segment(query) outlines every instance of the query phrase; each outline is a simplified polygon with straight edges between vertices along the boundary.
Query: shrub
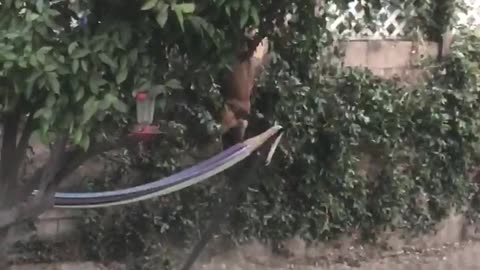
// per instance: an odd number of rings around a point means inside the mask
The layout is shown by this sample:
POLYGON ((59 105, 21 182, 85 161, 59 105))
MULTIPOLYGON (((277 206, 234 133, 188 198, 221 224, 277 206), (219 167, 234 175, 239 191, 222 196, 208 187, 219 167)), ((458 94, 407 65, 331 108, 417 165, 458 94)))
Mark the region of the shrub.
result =
MULTIPOLYGON (((429 67, 430 80, 411 89, 393 81, 382 80, 363 70, 338 68, 319 64, 309 59, 289 58, 285 50, 276 55, 269 72, 262 81, 256 101, 257 112, 271 121, 277 121, 286 127, 286 136, 273 164, 268 168, 258 168, 259 184, 246 192, 244 201, 231 215, 231 222, 227 229, 235 238, 255 237, 273 239, 281 239, 298 234, 309 240, 332 238, 342 232, 358 230, 368 234, 386 226, 419 230, 427 229, 445 215, 449 209, 465 205, 474 188, 467 174, 478 162, 479 107, 478 70, 480 37, 477 32, 464 31, 453 45, 451 54, 435 67, 429 67)), ((103 212, 89 216, 87 228, 90 241, 100 241, 98 247, 110 253, 95 251, 95 255, 106 254, 106 258, 124 258, 124 253, 113 254, 114 246, 145 255, 156 239, 175 233, 188 233, 202 226, 209 216, 211 207, 219 202, 221 192, 212 181, 165 197, 123 208, 108 217, 116 221, 105 225, 103 212)), ((166 175, 179 167, 173 159, 166 159, 164 150, 161 158, 157 156, 149 160, 151 171, 161 171, 166 175)), ((186 151, 171 147, 170 155, 185 155, 186 151)))

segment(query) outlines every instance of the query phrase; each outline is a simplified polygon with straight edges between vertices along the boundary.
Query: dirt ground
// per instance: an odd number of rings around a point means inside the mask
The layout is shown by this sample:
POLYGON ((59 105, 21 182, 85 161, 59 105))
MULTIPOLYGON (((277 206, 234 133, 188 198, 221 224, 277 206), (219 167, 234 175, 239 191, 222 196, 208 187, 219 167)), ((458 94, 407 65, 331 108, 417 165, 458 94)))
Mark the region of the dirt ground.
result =
POLYGON ((444 246, 444 247, 421 250, 410 250, 380 254, 374 258, 363 258, 360 260, 345 257, 343 262, 326 262, 321 260, 318 262, 301 262, 280 258, 269 257, 262 261, 258 259, 258 254, 254 257, 249 257, 238 253, 233 256, 221 256, 211 259, 211 261, 197 266, 195 270, 285 270, 289 269, 306 270, 345 270, 349 269, 366 270, 455 270, 480 269, 480 242, 465 242, 444 246))
MULTIPOLYGON (((289 269, 298 270, 467 270, 480 269, 480 242, 465 242, 436 249, 412 251, 386 255, 382 257, 366 260, 357 264, 356 262, 333 263, 327 266, 310 263, 290 262, 285 259, 263 258, 267 261, 258 261, 259 258, 254 258, 237 254, 237 256, 221 256, 213 259, 208 263, 198 265, 194 270, 291 270, 289 269)), ((126 270, 126 267, 109 267, 89 262, 84 263, 48 265, 35 265, 13 266, 11 270, 120 270, 126 270)))
POLYGON ((380 241, 380 245, 371 246, 355 244, 355 238, 350 236, 331 243, 321 243, 308 245, 300 239, 291 239, 283 244, 284 248, 282 254, 274 254, 268 246, 257 241, 241 245, 234 249, 226 252, 221 252, 202 260, 195 266, 195 270, 284 270, 288 269, 307 270, 345 270, 349 269, 370 270, 457 270, 480 269, 480 239, 474 227, 465 225, 464 217, 452 213, 448 218, 438 225, 435 231, 428 235, 410 238, 400 237, 398 233, 387 233, 380 241))
MULTIPOLYGON (((328 243, 307 244, 299 238, 294 238, 284 242, 281 252, 272 252, 270 245, 256 241, 241 244, 229 250, 219 248, 216 242, 211 243, 209 248, 195 266, 193 270, 285 270, 289 269, 304 270, 447 270, 459 270, 480 269, 480 238, 472 227, 466 227, 462 216, 453 214, 439 225, 435 231, 428 235, 409 238, 401 237, 396 233, 387 233, 380 241, 380 245, 364 245, 356 244, 355 237, 350 236, 328 243)), ((90 262, 81 263, 60 263, 54 264, 13 266, 11 270, 122 270, 127 270, 126 266, 106 266, 90 262)))

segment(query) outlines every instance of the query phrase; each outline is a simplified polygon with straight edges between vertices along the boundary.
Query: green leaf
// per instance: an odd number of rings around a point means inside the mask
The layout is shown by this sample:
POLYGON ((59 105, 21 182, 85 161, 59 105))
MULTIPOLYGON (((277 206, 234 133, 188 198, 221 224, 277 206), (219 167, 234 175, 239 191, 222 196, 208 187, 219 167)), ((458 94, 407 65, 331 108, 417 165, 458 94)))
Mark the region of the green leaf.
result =
POLYGON ((6 62, 5 62, 3 66, 5 70, 6 69, 7 70, 13 67, 14 65, 14 63, 10 61, 6 62))
POLYGON ((244 12, 248 12, 250 9, 250 4, 251 4, 250 0, 242 0, 242 9, 244 12))
POLYGON ((68 54, 71 55, 78 46, 78 42, 74 41, 76 42, 71 43, 68 47, 68 54))
POLYGON ((58 11, 54 9, 49 9, 45 12, 48 14, 54 17, 61 15, 62 14, 58 11))
POLYGON ((69 133, 71 134, 73 130, 74 126, 74 115, 72 112, 68 112, 63 115, 62 124, 62 128, 69 129, 69 133))
POLYGON ((37 11, 40 12, 42 12, 44 8, 45 4, 44 6, 44 1, 42 0, 36 0, 35 2, 37 11))
POLYGON ((183 32, 184 30, 184 20, 183 13, 180 8, 179 10, 177 7, 177 5, 173 6, 174 11, 177 17, 179 23, 182 30, 183 32))
POLYGON ((174 79, 172 79, 168 81, 165 84, 166 87, 173 89, 178 89, 176 90, 183 89, 182 85, 181 84, 178 80, 174 79))
POLYGON ((27 22, 31 22, 39 18, 40 16, 39 14, 31 12, 32 11, 28 11, 26 15, 26 20, 27 22))
POLYGON ((84 97, 85 89, 82 85, 81 87, 79 87, 75 94, 75 101, 77 101, 77 102, 84 97))
POLYGON ((17 59, 17 55, 11 52, 3 52, 2 56, 7 60, 12 61, 16 60, 17 59))
POLYGON ((129 59, 128 55, 126 56, 127 55, 122 55, 120 58, 119 63, 120 61, 120 68, 124 68, 127 69, 128 67, 129 59))
POLYGON ((121 68, 117 74, 115 80, 116 78, 116 83, 119 84, 120 84, 125 81, 128 75, 128 70, 125 66, 125 68, 121 68))
POLYGON ((45 54, 51 51, 52 51, 53 47, 49 46, 45 46, 41 48, 36 52, 38 53, 45 54))
POLYGON ((52 94, 49 94, 46 100, 46 105, 48 108, 52 108, 56 101, 56 97, 52 94))
POLYGON ((13 32, 15 33, 9 33, 5 34, 5 37, 8 39, 13 39, 17 38, 21 36, 21 34, 17 32, 13 32))
POLYGON ((108 36, 104 35, 102 35, 93 42, 92 41, 93 45, 92 51, 95 52, 99 52, 105 50, 105 46, 106 46, 108 40, 108 36))
POLYGON ((33 67, 37 67, 38 65, 38 61, 35 55, 36 54, 32 54, 32 56, 31 54, 29 58, 29 62, 33 67))
POLYGON ((77 128, 75 131, 73 138, 73 142, 76 144, 79 144, 82 139, 83 135, 82 129, 81 128, 77 128))
POLYGON ((231 6, 229 5, 225 5, 225 11, 228 16, 231 17, 231 6))
POLYGON ((111 104, 117 100, 117 97, 111 93, 107 93, 104 98, 104 100, 106 100, 111 104))
POLYGON ((102 99, 99 103, 98 107, 100 111, 104 111, 108 109, 110 107, 111 103, 111 102, 108 101, 110 100, 103 98, 105 99, 102 99))
POLYGON ((27 85, 25 91, 25 96, 26 98, 30 98, 33 90, 33 87, 36 81, 42 74, 42 72, 38 71, 33 73, 26 79, 27 85))
POLYGON ((55 73, 47 73, 47 79, 50 86, 50 89, 57 94, 60 94, 60 84, 58 79, 55 73))
POLYGON ((158 0, 148 0, 142 5, 141 10, 147 10, 151 9, 157 4, 158 0))
POLYGON ((75 75, 76 74, 79 68, 79 61, 78 59, 74 59, 72 63, 72 71, 75 75))
POLYGON ((163 28, 165 25, 167 21, 169 16, 168 11, 168 5, 162 2, 159 2, 156 8, 157 9, 157 13, 155 18, 158 24, 163 28))
POLYGON ((116 62, 106 54, 104 53, 100 53, 98 56, 102 62, 108 65, 113 69, 116 69, 118 66, 116 62))
POLYGON ((88 72, 88 65, 87 61, 83 60, 81 60, 81 66, 83 71, 88 72))
POLYGON ((87 151, 90 145, 90 137, 88 136, 83 136, 80 142, 79 141, 79 146, 85 151, 87 151))
POLYGON ((77 49, 79 50, 75 50, 72 54, 71 57, 74 59, 83 58, 87 56, 90 52, 88 49, 77 49))
POLYGON ((92 74, 90 77, 89 82, 90 91, 95 94, 96 94, 100 91, 100 87, 106 84, 107 82, 103 79, 102 79, 100 75, 96 74, 92 74))
POLYGON ((43 113, 45 109, 46 108, 42 108, 38 110, 34 113, 33 118, 36 119, 43 115, 43 113))
POLYGON ((260 24, 260 21, 258 9, 254 6, 251 6, 250 12, 250 16, 251 16, 254 22, 254 25, 257 26, 260 24))
POLYGON ((18 65, 23 68, 27 68, 27 62, 26 61, 22 59, 23 60, 19 60, 18 65))
POLYGON ((45 54, 37 52, 36 56, 36 60, 37 59, 39 63, 44 64, 45 62, 45 54))
POLYGON ((57 68, 57 74, 62 76, 64 75, 71 74, 71 72, 67 65, 58 65, 57 68))
POLYGON ((201 35, 203 39, 203 28, 200 21, 201 18, 200 18, 197 16, 192 15, 187 18, 187 21, 192 25, 195 30, 196 31, 201 34, 201 35))
POLYGON ((44 71, 49 72, 51 72, 57 69, 57 65, 53 64, 48 64, 50 65, 46 65, 44 68, 44 71))
POLYGON ((112 103, 114 108, 118 111, 122 113, 126 113, 128 112, 128 108, 126 104, 122 101, 118 99, 114 99, 116 100, 112 103))
POLYGON ((15 94, 19 94, 23 89, 20 88, 18 84, 18 81, 14 81, 13 84, 13 86, 15 94))
POLYGON ((183 12, 181 13, 188 14, 193 13, 195 10, 195 4, 193 3, 184 3, 180 4, 178 4, 175 6, 183 12))
POLYGON ((153 86, 152 86, 149 92, 153 95, 155 96, 157 95, 166 93, 166 89, 164 85, 155 85, 153 86))
POLYGON ((52 109, 48 107, 44 107, 39 110, 34 114, 34 118, 40 118, 40 117, 46 120, 50 120, 52 116, 52 109))
POLYGON ((51 17, 45 14, 41 17, 43 17, 44 24, 53 30, 61 31, 62 29, 62 27, 55 22, 51 17))
POLYGON ((241 15, 240 23, 240 27, 243 28, 246 24, 248 21, 249 17, 249 13, 247 12, 242 12, 241 15))
POLYGON ((131 63, 136 63, 138 59, 138 49, 134 48, 136 49, 131 49, 129 53, 128 54, 128 58, 131 63))
POLYGON ((84 110, 82 118, 81 124, 84 124, 88 122, 98 110, 98 101, 92 95, 86 102, 83 107, 84 110))

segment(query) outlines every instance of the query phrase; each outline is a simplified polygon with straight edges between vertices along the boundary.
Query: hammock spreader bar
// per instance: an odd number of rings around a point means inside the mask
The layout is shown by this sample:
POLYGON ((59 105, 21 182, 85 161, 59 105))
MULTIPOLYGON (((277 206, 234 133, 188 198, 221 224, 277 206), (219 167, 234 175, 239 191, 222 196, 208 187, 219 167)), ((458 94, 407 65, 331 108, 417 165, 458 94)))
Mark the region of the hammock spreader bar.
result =
POLYGON ((157 180, 153 182, 129 188, 113 191, 97 192, 75 193, 67 193, 59 192, 55 194, 54 201, 54 207, 59 208, 98 208, 126 204, 164 195, 174 192, 205 180, 235 165, 250 155, 270 139, 277 136, 277 139, 270 150, 267 160, 268 163, 278 143, 282 130, 282 126, 276 125, 261 134, 237 144, 216 155, 189 168, 167 177, 157 180))

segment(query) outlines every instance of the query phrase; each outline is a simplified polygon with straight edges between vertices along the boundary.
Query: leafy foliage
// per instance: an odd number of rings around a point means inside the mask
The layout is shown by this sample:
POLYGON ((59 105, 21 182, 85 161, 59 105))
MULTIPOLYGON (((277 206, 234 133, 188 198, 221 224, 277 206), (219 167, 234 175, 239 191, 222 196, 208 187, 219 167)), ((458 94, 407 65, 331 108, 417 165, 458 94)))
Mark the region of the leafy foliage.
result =
MULTIPOLYGON (((139 179, 150 179, 168 174, 196 160, 183 161, 189 152, 215 139, 216 122, 214 116, 221 104, 217 81, 238 47, 243 47, 242 34, 247 28, 257 27, 271 39, 272 62, 260 83, 255 102, 259 119, 251 130, 260 129, 276 119, 287 127, 286 142, 269 170, 257 172, 263 183, 245 193, 245 202, 232 214, 232 224, 226 229, 236 237, 254 237, 281 239, 297 233, 310 240, 333 237, 338 233, 354 230, 369 232, 385 225, 414 228, 424 228, 436 221, 452 206, 462 205, 472 189, 466 173, 477 161, 477 104, 478 35, 467 32, 464 43, 455 44, 454 52, 433 74, 433 79, 413 90, 376 78, 366 71, 342 69, 331 63, 339 48, 334 46, 338 41, 326 31, 327 8, 320 7, 319 17, 314 15, 315 1, 272 1, 224 0, 184 2, 155 0, 139 1, 77 1, 65 7, 64 2, 8 0, 0 4, 0 78, 2 82, 2 113, 11 110, 21 99, 37 118, 37 132, 46 139, 60 131, 68 131, 74 143, 86 148, 101 128, 115 134, 122 132, 132 118, 131 90, 156 86, 162 91, 157 104, 157 117, 177 129, 179 136, 173 141, 156 141, 152 146, 160 151, 141 155, 134 151, 123 157, 122 166, 111 175, 112 179, 134 169, 143 171, 139 179), (369 159, 377 166, 361 167, 362 162, 369 159), (292 15, 287 24, 283 19, 288 12, 292 15)), ((139 269, 158 268, 158 261, 166 262, 168 258, 152 256, 162 248, 158 240, 200 229, 209 216, 211 206, 221 203, 222 188, 208 184, 119 210, 92 211, 85 221, 86 240, 92 248, 90 256, 99 259, 126 259, 139 269)), ((111 181, 93 185, 96 189, 135 184, 142 181, 123 183, 111 181)), ((339 6, 346 7, 346 1, 335 1, 339 6)))
MULTIPOLYGON (((341 69, 325 60, 320 63, 315 60, 321 55, 326 58, 330 51, 317 49, 332 42, 332 38, 321 32, 308 33, 311 40, 303 38, 299 32, 291 33, 296 38, 285 38, 285 46, 277 45, 268 73, 261 81, 255 102, 258 115, 266 116, 261 122, 278 121, 286 126, 286 136, 279 155, 268 170, 263 168, 257 173, 262 183, 246 192, 244 203, 231 214, 231 223, 224 229, 237 239, 255 237, 270 239, 282 239, 299 234, 307 240, 331 238, 343 232, 360 231, 368 235, 385 226, 408 229, 412 231, 427 230, 452 208, 465 206, 476 187, 467 174, 478 165, 479 120, 478 100, 479 96, 478 82, 479 52, 476 45, 480 40, 479 33, 464 29, 452 46, 451 54, 430 71, 430 79, 412 89, 396 82, 379 79, 366 71, 354 69, 341 69)), ((132 237, 145 248, 154 246, 146 235, 165 237, 200 230, 210 214, 209 209, 220 201, 222 191, 214 185, 208 184, 184 190, 161 199, 162 207, 158 209, 159 201, 149 202, 114 213, 117 223, 112 227, 123 230, 118 234, 107 234, 112 226, 105 226, 102 215, 92 215, 88 221, 103 224, 86 227, 94 240, 100 231, 103 238, 122 241, 122 248, 130 242, 132 237), (124 222, 133 228, 136 234, 130 233, 124 222), (148 226, 147 230, 139 229, 148 226)), ((162 159, 154 157, 148 163, 152 172, 157 171, 167 174, 182 165, 168 162, 152 162, 156 160, 165 160, 165 156, 175 157, 187 155, 179 149, 162 153, 162 159)), ((115 252, 112 245, 101 248, 112 252, 103 258, 123 258, 115 252)))

